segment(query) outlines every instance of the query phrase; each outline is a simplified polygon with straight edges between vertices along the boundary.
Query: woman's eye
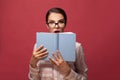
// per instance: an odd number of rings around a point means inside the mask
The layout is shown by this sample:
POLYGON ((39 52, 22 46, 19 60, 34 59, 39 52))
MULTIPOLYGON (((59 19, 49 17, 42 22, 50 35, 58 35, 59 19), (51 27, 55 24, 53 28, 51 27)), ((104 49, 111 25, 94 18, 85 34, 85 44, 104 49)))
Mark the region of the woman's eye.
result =
POLYGON ((59 21, 59 23, 64 23, 64 21, 59 21))

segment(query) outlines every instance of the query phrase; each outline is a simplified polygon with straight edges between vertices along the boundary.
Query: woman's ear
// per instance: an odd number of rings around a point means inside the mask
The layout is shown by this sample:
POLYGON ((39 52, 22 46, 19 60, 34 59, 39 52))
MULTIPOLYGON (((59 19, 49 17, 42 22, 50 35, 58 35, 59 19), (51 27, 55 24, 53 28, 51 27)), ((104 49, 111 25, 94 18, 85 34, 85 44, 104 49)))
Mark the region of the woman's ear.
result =
POLYGON ((46 24, 47 29, 49 29, 49 26, 46 24))

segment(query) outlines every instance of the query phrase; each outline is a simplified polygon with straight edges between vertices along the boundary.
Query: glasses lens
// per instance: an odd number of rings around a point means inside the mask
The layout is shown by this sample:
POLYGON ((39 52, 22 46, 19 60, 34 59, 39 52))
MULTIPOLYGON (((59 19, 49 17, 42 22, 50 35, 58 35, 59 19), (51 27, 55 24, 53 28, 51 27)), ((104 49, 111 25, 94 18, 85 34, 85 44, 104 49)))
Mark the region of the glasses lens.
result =
POLYGON ((50 22, 48 24, 50 27, 54 27, 55 26, 55 22, 50 22))
POLYGON ((58 22, 59 27, 63 27, 65 23, 64 24, 64 20, 63 22, 62 20, 58 22))
POLYGON ((48 25, 50 27, 55 27, 56 25, 60 27, 64 27, 65 23, 63 20, 61 20, 56 23, 53 21, 49 22, 48 25))

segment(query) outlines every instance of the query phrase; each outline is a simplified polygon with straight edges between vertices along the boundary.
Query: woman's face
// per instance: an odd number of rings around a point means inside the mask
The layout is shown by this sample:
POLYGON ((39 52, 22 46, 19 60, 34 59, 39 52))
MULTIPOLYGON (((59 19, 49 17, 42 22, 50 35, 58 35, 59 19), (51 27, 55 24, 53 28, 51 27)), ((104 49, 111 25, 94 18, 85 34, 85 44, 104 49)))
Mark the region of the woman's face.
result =
POLYGON ((52 14, 51 12, 49 16, 48 17, 48 22, 47 27, 49 30, 49 32, 54 33, 64 32, 65 25, 65 21, 63 15, 59 13, 52 12, 52 14))

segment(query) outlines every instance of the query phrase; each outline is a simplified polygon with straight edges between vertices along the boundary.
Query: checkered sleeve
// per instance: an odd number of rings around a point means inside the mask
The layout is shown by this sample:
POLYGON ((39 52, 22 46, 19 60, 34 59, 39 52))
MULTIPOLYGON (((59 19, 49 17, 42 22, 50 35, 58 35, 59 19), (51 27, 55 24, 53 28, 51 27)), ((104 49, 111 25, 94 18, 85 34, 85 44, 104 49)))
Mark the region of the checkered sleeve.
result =
POLYGON ((32 68, 30 64, 29 67, 29 72, 28 76, 29 80, 40 80, 39 69, 37 68, 32 68))

